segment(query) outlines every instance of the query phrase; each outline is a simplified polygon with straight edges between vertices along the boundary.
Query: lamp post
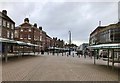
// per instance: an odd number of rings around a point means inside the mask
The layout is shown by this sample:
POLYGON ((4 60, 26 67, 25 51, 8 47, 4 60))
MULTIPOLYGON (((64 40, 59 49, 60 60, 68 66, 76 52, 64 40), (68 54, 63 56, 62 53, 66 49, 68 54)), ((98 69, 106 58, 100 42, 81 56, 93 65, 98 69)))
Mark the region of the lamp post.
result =
POLYGON ((71 55, 71 48, 70 50, 71 44, 71 31, 69 31, 69 55, 71 55))

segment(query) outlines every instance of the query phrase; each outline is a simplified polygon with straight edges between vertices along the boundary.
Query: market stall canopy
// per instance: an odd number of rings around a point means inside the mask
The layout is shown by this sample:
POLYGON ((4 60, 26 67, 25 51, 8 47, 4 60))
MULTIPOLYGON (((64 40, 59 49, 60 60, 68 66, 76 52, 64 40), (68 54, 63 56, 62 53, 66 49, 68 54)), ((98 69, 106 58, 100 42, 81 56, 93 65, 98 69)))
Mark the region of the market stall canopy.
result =
POLYGON ((65 48, 61 48, 53 47, 49 47, 48 49, 54 50, 52 49, 57 50, 69 50, 65 48))
POLYGON ((29 46, 39 46, 39 45, 28 43, 26 44, 29 46))
POLYGON ((88 48, 93 49, 120 49, 120 43, 116 44, 102 44, 98 45, 88 46, 88 48))
POLYGON ((4 38, 0 38, 0 43, 5 43, 12 44, 16 44, 22 46, 39 46, 39 45, 28 43, 21 41, 17 41, 4 38))
POLYGON ((18 45, 25 46, 29 45, 28 44, 24 42, 20 41, 16 41, 18 45))
POLYGON ((10 43, 15 44, 17 42, 14 40, 12 40, 4 38, 0 38, 0 42, 3 43, 10 43))

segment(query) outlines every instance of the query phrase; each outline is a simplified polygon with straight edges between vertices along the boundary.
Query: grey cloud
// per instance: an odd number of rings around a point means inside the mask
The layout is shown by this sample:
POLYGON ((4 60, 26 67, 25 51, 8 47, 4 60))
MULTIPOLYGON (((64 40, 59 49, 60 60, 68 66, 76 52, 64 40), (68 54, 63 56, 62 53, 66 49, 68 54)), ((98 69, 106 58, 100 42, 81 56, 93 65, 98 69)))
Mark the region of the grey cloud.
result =
POLYGON ((73 2, 47 2, 43 4, 44 3, 32 2, 24 2, 26 3, 20 2, 22 3, 16 2, 10 4, 8 3, 3 6, 7 9, 8 9, 8 12, 12 18, 14 18, 15 21, 17 25, 18 24, 22 23, 26 15, 30 18, 30 22, 33 24, 34 22, 38 23, 38 26, 43 26, 43 28, 51 37, 58 36, 56 37, 66 40, 64 41, 68 41, 68 32, 70 29, 72 33, 72 37, 73 41, 81 42, 85 41, 88 42, 88 39, 90 32, 94 30, 98 25, 98 21, 102 20, 102 25, 106 25, 111 23, 115 23, 119 20, 117 19, 118 15, 117 8, 117 3, 111 2, 73 2))

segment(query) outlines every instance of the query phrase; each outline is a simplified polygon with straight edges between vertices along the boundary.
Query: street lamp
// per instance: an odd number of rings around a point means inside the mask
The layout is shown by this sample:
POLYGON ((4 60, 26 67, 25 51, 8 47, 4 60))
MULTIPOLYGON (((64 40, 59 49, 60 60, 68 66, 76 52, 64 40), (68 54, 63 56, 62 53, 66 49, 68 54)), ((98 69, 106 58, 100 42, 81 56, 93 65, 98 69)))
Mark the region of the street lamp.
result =
POLYGON ((71 55, 71 48, 70 50, 71 44, 71 31, 69 31, 69 55, 71 55))

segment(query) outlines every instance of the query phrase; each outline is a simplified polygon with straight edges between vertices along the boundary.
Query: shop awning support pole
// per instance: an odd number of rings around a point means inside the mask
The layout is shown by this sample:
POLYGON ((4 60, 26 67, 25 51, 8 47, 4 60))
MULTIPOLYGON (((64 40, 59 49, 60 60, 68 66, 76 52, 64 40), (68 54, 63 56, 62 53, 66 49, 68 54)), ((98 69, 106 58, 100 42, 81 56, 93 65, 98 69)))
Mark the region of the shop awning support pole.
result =
POLYGON ((112 69, 114 69, 114 50, 113 48, 112 59, 112 69))
POLYGON ((108 51, 108 60, 107 65, 109 68, 109 48, 108 51))

